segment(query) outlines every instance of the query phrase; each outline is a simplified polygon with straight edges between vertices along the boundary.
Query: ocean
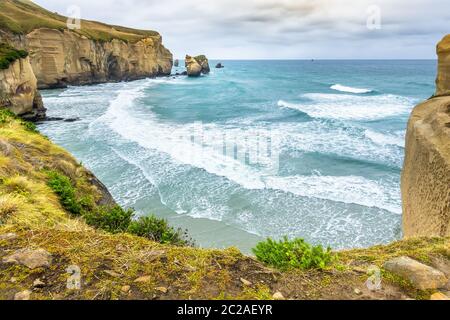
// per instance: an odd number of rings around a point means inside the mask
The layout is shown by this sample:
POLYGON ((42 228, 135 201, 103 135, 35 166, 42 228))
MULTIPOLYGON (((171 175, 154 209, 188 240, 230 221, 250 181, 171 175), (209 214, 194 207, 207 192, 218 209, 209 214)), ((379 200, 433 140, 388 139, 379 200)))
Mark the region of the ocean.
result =
MULTIPOLYGON (((404 152, 404 136, 409 115, 414 105, 433 95, 437 63, 433 60, 386 61, 348 60, 328 61, 223 61, 225 69, 212 69, 211 74, 199 78, 171 77, 42 91, 49 117, 80 118, 76 122, 50 121, 39 124, 39 129, 53 141, 65 148, 102 180, 122 206, 135 208, 139 215, 153 214, 167 219, 172 225, 188 230, 199 246, 218 248, 235 246, 248 254, 257 242, 266 238, 301 237, 312 243, 339 249, 363 247, 390 242, 401 237, 401 207, 400 178, 404 152)), ((174 68, 174 72, 181 72, 183 68, 174 68)), ((212 68, 217 61, 210 61, 212 68)))

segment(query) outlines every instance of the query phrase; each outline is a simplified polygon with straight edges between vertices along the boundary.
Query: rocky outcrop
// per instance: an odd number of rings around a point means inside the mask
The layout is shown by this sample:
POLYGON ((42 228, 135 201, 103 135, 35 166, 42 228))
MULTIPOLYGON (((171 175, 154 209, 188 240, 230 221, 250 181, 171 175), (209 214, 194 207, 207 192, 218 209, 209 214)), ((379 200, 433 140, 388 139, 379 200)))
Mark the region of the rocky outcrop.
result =
POLYGON ((450 93, 450 56, 449 35, 438 46, 439 63, 436 96, 416 107, 413 111, 408 124, 406 143, 406 152, 402 180, 403 214, 403 230, 405 237, 432 236, 450 236, 450 97, 444 95, 450 93))
POLYGON ((386 262, 383 267, 388 271, 401 277, 407 280, 416 288, 422 290, 439 289, 444 288, 448 280, 444 274, 440 271, 410 258, 404 256, 402 257, 395 258, 386 262))
POLYGON ((187 75, 191 77, 197 77, 201 75, 202 74, 207 74, 210 72, 210 68, 208 59, 203 55, 192 57, 188 55, 186 55, 185 61, 185 65, 187 69, 187 75))
POLYGON ((68 30, 61 31, 56 29, 42 28, 33 31, 25 36, 20 36, 4 33, 2 38, 15 46, 30 51, 30 61, 40 89, 63 87, 70 85, 80 85, 100 83, 115 81, 126 81, 171 74, 173 60, 172 55, 162 44, 162 39, 160 35, 149 36, 134 43, 128 43, 122 40, 116 39, 109 41, 94 40, 68 30))
POLYGON ((438 61, 438 74, 436 82, 437 91, 436 89, 436 95, 450 95, 450 35, 446 35, 448 36, 444 37, 437 47, 438 61))
POLYGON ((44 267, 49 267, 52 261, 52 255, 46 251, 42 249, 30 249, 21 249, 17 251, 11 255, 3 258, 2 262, 8 264, 8 263, 15 264, 23 265, 31 269, 34 269, 44 267))
POLYGON ((8 108, 17 115, 21 116, 29 120, 37 120, 45 117, 45 109, 43 105, 41 96, 37 89, 37 80, 34 74, 28 57, 19 59, 10 64, 9 68, 0 71, 0 106, 8 108))
POLYGON ((206 74, 210 73, 210 69, 209 62, 206 56, 204 55, 200 55, 193 58, 200 64, 200 65, 202 69, 202 71, 201 69, 202 74, 206 74))

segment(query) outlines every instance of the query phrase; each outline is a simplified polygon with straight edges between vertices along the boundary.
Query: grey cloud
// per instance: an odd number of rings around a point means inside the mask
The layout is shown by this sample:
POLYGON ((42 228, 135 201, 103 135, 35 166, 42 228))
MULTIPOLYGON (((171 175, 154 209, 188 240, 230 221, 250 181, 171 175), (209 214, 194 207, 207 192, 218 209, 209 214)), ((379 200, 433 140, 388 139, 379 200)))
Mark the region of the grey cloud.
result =
POLYGON ((177 57, 182 57, 186 53, 204 53, 214 58, 247 58, 395 58, 435 58, 435 42, 449 32, 450 2, 446 0, 260 0, 98 0, 36 0, 37 3, 53 11, 65 14, 67 6, 75 4, 81 7, 83 18, 144 29, 152 29, 161 32, 167 47, 171 49, 177 57), (367 8, 375 2, 381 8, 382 30, 370 31, 366 28, 367 8))

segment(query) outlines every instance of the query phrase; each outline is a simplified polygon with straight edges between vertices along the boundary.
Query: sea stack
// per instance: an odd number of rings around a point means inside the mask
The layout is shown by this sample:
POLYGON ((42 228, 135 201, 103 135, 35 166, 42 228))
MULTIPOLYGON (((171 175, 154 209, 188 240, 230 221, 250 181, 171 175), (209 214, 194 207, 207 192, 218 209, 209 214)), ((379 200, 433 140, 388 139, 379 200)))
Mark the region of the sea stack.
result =
POLYGON ((187 55, 186 56, 185 61, 185 65, 187 69, 187 75, 191 77, 197 77, 201 75, 202 74, 207 74, 211 71, 210 70, 209 62, 205 55, 201 55, 194 57, 187 55))
POLYGON ((174 66, 177 67, 179 67, 179 61, 177 58, 174 62, 174 66))
POLYGON ((225 67, 221 64, 223 63, 218 63, 216 66, 217 69, 223 68, 225 67))
POLYGON ((437 51, 439 60, 436 96, 416 106, 412 113, 408 126, 406 140, 406 152, 402 178, 403 214, 403 229, 405 237, 436 236, 446 237, 450 235, 450 96, 450 35, 448 35, 438 44, 437 51))

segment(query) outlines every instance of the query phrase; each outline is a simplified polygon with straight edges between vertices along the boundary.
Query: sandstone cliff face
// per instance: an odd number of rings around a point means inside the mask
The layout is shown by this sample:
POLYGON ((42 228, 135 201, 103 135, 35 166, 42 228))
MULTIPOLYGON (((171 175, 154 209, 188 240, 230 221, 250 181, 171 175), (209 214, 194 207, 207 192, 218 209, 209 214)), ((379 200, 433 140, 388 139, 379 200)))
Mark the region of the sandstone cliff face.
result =
POLYGON ((0 70, 0 104, 2 107, 6 107, 16 114, 30 120, 36 120, 45 117, 45 109, 43 106, 42 99, 37 89, 37 80, 34 74, 29 58, 26 58, 17 60, 10 65, 8 69, 0 70))
POLYGON ((437 45, 438 63, 438 74, 436 84, 437 88, 436 95, 450 95, 450 35, 448 35, 437 45))
MULTIPOLYGON (((450 236, 450 97, 443 96, 433 98, 419 105, 413 111, 408 126, 406 142, 406 154, 402 179, 403 213, 403 227, 405 237, 430 236, 450 236)), ((450 93, 450 39, 448 35, 438 46, 439 63, 436 95, 446 95, 450 93)))
POLYGON ((162 44, 162 38, 158 35, 145 38, 135 43, 128 43, 121 40, 103 41, 93 40, 68 30, 62 31, 54 29, 41 28, 34 31, 25 36, 8 35, 6 39, 16 47, 26 49, 30 54, 30 61, 38 82, 39 89, 62 87, 69 85, 79 85, 99 83, 114 81, 125 81, 170 74, 173 60, 172 55, 162 44))

